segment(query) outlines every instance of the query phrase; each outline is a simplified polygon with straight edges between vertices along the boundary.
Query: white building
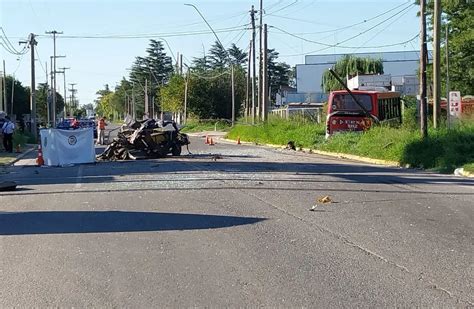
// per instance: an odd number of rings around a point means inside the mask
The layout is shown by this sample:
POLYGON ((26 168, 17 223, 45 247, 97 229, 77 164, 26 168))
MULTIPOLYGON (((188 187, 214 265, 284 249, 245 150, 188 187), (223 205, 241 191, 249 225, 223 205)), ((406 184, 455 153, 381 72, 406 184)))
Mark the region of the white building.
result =
MULTIPOLYGON (((416 94, 418 81, 417 74, 419 66, 419 51, 401 51, 399 52, 387 52, 361 53, 349 54, 358 57, 368 57, 376 59, 382 59, 384 71, 384 73, 392 76, 392 85, 398 85, 397 89, 402 90, 406 88, 410 94, 416 94), (411 84, 405 87, 403 82, 408 82, 411 84)), ((322 85, 322 76, 324 71, 330 69, 339 59, 348 54, 329 54, 325 55, 309 55, 305 56, 305 64, 296 65, 296 81, 298 94, 314 94, 319 97, 323 94, 322 85)), ((431 58, 430 52, 428 57, 431 58)))

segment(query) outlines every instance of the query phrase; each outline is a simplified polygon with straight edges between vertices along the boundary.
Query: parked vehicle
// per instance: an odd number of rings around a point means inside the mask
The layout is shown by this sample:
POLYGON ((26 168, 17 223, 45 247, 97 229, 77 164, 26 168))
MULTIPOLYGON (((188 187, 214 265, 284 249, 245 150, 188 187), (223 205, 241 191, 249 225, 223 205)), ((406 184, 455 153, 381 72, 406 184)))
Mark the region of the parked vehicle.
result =
POLYGON ((56 127, 57 129, 68 130, 72 130, 82 128, 89 128, 89 127, 93 128, 94 139, 95 137, 96 139, 98 135, 97 132, 97 127, 94 121, 90 120, 81 120, 77 121, 77 125, 73 127, 73 122, 76 120, 73 118, 67 118, 60 122, 56 127))
POLYGON ((356 90, 348 92, 347 90, 331 91, 328 102, 328 114, 326 122, 326 138, 336 133, 351 131, 361 132, 370 128, 374 122, 379 123, 401 124, 402 120, 400 93, 389 91, 356 90))

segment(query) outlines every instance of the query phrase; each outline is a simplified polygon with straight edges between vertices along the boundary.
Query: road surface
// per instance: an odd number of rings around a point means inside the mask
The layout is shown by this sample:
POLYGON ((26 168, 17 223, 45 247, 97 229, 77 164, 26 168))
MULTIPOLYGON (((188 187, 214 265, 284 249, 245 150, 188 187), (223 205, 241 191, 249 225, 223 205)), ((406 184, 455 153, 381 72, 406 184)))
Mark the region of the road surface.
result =
POLYGON ((208 306, 263 306, 335 308, 345 307, 468 307, 474 304, 473 256, 474 250, 474 182, 468 179, 409 170, 369 165, 286 150, 278 150, 255 146, 227 144, 218 139, 216 146, 206 146, 202 138, 192 138, 191 154, 154 160, 102 163, 61 168, 40 168, 22 165, 28 160, 19 161, 18 166, 0 171, 0 180, 16 180, 19 184, 19 191, 0 193, 0 307, 134 307, 138 308, 208 306), (329 196, 333 203, 322 204, 316 201, 322 196, 329 196))

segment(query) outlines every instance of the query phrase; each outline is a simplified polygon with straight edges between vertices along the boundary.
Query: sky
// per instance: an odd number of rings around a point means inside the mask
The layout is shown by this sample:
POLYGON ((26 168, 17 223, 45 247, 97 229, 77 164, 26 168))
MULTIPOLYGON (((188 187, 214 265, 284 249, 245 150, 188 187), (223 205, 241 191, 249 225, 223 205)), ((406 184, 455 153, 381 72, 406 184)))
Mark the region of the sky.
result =
MULTIPOLYGON (((37 83, 46 81, 46 70, 50 70, 50 58, 53 54, 53 37, 45 32, 54 30, 64 33, 58 35, 56 41, 56 54, 66 58, 57 58, 56 68, 69 67, 66 73, 66 83, 74 83, 80 104, 92 103, 96 97, 96 92, 107 84, 113 88, 123 77, 127 77, 136 56, 143 56, 151 38, 165 40, 166 52, 170 55, 183 54, 185 64, 189 64, 194 57, 202 57, 214 42, 215 38, 196 10, 184 3, 194 4, 214 29, 225 47, 229 47, 233 43, 247 51, 252 33, 249 29, 251 5, 258 11, 260 1, 229 0, 213 1, 183 0, 165 1, 157 0, 139 1, 123 0, 63 0, 59 1, 43 0, 0 0, 0 24, 3 30, 0 48, 1 59, 5 61, 5 70, 8 75, 13 75, 24 85, 30 85, 30 53, 20 56, 12 54, 5 49, 6 39, 18 50, 22 49, 18 42, 27 39, 30 33, 37 34, 36 77, 37 83)), ((416 36, 419 32, 419 20, 416 16, 418 8, 411 0, 273 0, 263 0, 263 22, 268 25, 268 46, 280 53, 279 61, 294 65, 304 63, 304 55, 319 54, 417 50, 420 43, 416 36)), ((58 93, 63 93, 63 74, 57 74, 58 93)))

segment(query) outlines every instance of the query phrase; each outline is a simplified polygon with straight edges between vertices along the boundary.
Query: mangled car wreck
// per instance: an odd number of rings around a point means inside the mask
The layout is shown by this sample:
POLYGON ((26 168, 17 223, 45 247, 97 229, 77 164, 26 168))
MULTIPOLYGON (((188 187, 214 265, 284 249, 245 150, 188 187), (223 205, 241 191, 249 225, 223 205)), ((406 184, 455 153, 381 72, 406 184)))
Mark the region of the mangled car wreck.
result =
POLYGON ((189 138, 186 134, 181 133, 177 125, 174 121, 156 121, 153 119, 149 119, 142 121, 135 121, 127 120, 125 125, 119 130, 117 138, 113 139, 112 143, 105 149, 103 153, 97 156, 97 160, 132 160, 148 158, 159 158, 164 157, 170 154, 177 156, 181 155, 182 147, 190 144, 189 138))

